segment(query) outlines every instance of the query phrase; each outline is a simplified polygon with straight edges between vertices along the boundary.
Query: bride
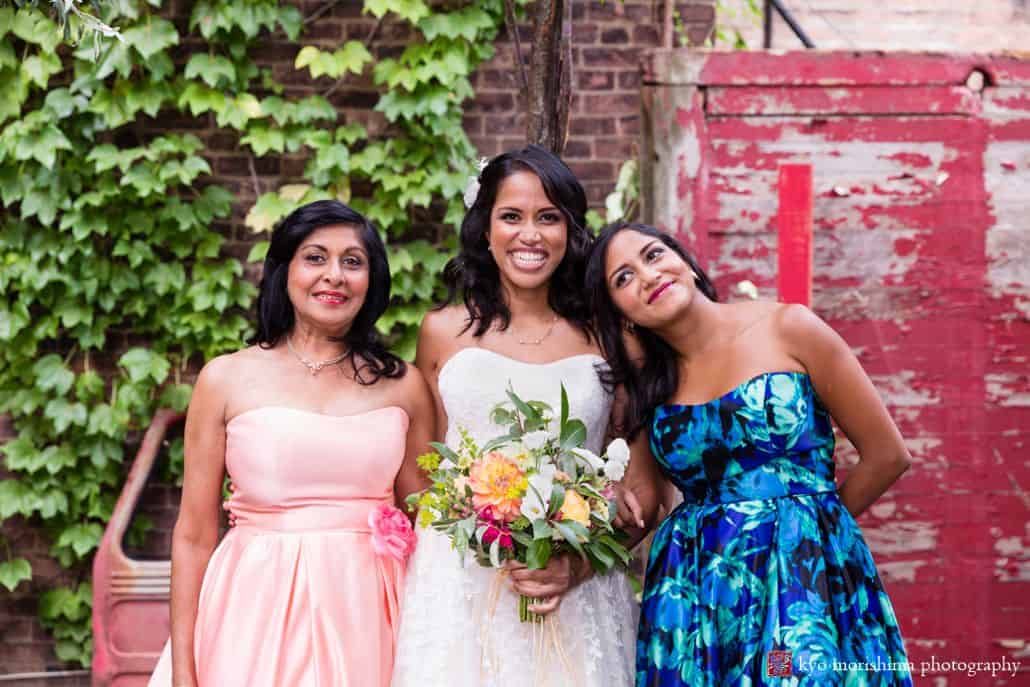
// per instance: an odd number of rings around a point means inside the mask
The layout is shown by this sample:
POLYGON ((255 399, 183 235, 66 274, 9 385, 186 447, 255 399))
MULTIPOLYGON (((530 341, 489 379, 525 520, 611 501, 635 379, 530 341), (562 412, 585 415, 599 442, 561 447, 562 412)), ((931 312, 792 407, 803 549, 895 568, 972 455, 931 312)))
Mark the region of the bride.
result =
MULTIPOLYGON (((558 409, 561 384, 569 391, 570 413, 588 426, 587 449, 602 451, 614 400, 599 380, 597 370, 603 363, 583 295, 583 272, 591 238, 585 225, 586 198, 582 186, 563 162, 540 147, 531 146, 493 158, 480 174, 478 191, 461 228, 459 253, 445 268, 450 303, 424 317, 415 363, 430 383, 436 403, 439 427, 446 427, 446 443, 456 445, 461 427, 480 443, 503 431, 489 420, 492 407, 503 401, 509 384, 524 399, 541 400, 558 409)), ((633 684, 638 609, 628 579, 621 573, 594 575, 588 563, 572 555, 554 557, 543 571, 511 563, 504 576, 469 559, 463 563, 446 536, 429 528, 419 528, 419 543, 409 566, 392 687, 515 687, 522 685, 597 687, 627 687, 633 684), (557 637, 543 637, 540 625, 520 622, 516 610, 519 593, 539 600, 530 610, 556 616, 557 637)), ((624 481, 644 505, 645 519, 653 516, 651 460, 632 460, 624 481)), ((647 529, 641 519, 627 529, 634 543, 647 529)), ((630 522, 629 514, 620 506, 623 522, 630 522)))

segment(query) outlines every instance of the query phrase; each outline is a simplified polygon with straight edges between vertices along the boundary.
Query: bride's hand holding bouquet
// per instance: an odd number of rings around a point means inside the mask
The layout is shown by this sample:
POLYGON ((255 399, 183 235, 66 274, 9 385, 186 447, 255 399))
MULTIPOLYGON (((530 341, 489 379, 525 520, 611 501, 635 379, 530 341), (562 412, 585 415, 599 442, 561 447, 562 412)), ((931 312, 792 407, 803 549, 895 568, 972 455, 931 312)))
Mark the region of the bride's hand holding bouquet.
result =
MULTIPOLYGON (((549 612, 557 608, 559 596, 591 573, 605 573, 628 564, 631 555, 622 542, 627 538, 617 525, 618 503, 615 497, 629 461, 629 447, 623 439, 613 440, 601 457, 585 448, 586 427, 580 420, 569 417, 568 397, 563 386, 556 432, 551 429, 555 420, 552 409, 544 403, 520 399, 510 388, 507 394, 510 402, 493 408, 492 420, 509 431, 480 446, 463 430, 460 445, 453 448, 434 442, 435 452, 420 457, 420 464, 433 481, 429 489, 409 499, 420 508, 419 523, 446 533, 460 556, 472 555, 479 564, 506 571, 520 595, 519 616, 524 621, 539 617, 532 611, 549 612)), ((623 507, 636 505, 630 494, 623 507)))

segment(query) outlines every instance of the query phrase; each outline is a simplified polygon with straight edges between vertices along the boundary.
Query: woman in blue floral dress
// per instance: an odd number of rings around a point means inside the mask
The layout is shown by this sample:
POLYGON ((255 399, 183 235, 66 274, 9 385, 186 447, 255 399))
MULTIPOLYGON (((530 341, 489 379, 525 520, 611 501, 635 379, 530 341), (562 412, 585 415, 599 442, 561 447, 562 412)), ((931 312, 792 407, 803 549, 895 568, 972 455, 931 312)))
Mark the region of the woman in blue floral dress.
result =
POLYGON ((910 672, 896 618, 854 518, 886 491, 909 466, 909 453, 877 393, 847 344, 807 307, 764 302, 718 304, 714 288, 698 265, 674 239, 649 226, 618 224, 602 231, 590 260, 587 279, 594 301, 600 339, 612 373, 609 382, 626 386, 625 433, 648 432, 653 454, 666 477, 682 494, 683 501, 657 528, 648 563, 638 638, 637 687, 788 685, 911 685, 910 672), (831 417, 858 450, 860 460, 840 487, 835 484, 831 417))

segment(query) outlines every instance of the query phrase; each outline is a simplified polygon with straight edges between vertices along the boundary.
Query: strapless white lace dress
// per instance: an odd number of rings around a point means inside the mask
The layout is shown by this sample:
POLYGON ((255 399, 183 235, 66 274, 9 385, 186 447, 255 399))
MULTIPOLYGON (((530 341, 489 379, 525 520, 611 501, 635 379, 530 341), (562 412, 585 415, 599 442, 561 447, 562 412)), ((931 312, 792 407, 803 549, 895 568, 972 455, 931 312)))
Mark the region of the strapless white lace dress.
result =
MULTIPOLYGON (((553 652, 534 649, 534 639, 539 642, 540 630, 531 623, 520 623, 516 612, 518 598, 506 584, 500 586, 500 596, 491 613, 497 571, 482 567, 470 558, 463 565, 446 536, 431 529, 418 529, 418 545, 408 568, 392 687, 628 687, 634 683, 634 661, 638 608, 628 579, 621 573, 592 577, 565 596, 557 612, 557 629, 568 660, 562 662, 553 652), (534 665, 534 659, 542 656, 548 665, 534 665)), ((465 348, 454 355, 440 371, 437 385, 449 419, 445 443, 454 446, 459 442, 457 427, 463 427, 480 443, 504 431, 489 419, 491 408, 505 400, 505 389, 510 384, 523 399, 545 401, 560 411, 560 384, 566 385, 572 417, 578 417, 587 425, 587 448, 598 453, 602 450, 612 399, 599 382, 594 366, 603 360, 597 355, 580 355, 544 364, 526 363, 480 348, 465 348)))

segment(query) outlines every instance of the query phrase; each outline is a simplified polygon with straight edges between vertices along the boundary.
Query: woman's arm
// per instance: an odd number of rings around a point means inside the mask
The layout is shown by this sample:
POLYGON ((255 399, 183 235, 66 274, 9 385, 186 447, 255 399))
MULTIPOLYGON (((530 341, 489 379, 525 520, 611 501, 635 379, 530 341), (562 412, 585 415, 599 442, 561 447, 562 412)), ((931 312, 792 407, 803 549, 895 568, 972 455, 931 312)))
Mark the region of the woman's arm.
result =
POLYGON ((834 420, 858 451, 859 461, 839 489, 841 500, 852 515, 857 516, 872 504, 908 469, 911 459, 902 437, 871 381, 846 343, 835 331, 807 308, 798 304, 781 308, 777 323, 788 351, 807 371, 817 394, 826 406, 834 420))
POLYGON ((432 440, 443 442, 447 427, 448 419, 438 388, 438 377, 441 366, 445 363, 444 356, 450 351, 459 331, 454 322, 455 316, 454 307, 431 311, 426 314, 420 327, 416 353, 415 364, 428 388, 433 402, 435 417, 435 430, 432 440))
MULTIPOLYGON (((407 497, 430 486, 430 480, 417 464, 417 457, 430 450, 429 443, 436 436, 436 411, 430 390, 420 371, 413 366, 409 366, 401 385, 402 403, 409 417, 409 424, 407 433, 405 458, 395 480, 394 492, 397 505, 401 510, 407 512, 406 503, 407 497)), ((408 517, 414 517, 413 513, 408 517)))
MULTIPOLYGON (((664 490, 664 481, 651 452, 648 437, 647 427, 641 427, 629 445, 630 449, 630 460, 624 476, 620 482, 621 488, 617 496, 619 511, 616 523, 629 535, 628 548, 636 546, 656 524, 664 490)), ((624 388, 620 387, 616 389, 612 415, 613 419, 612 426, 618 427, 618 418, 623 417, 623 408, 626 401, 624 388)))
POLYGON ((181 503, 172 539, 171 610, 172 684, 176 687, 197 687, 197 679, 194 658, 194 634, 201 584, 206 567, 218 540, 225 455, 225 381, 230 363, 225 356, 209 362, 200 373, 191 398, 185 426, 185 465, 181 503))

